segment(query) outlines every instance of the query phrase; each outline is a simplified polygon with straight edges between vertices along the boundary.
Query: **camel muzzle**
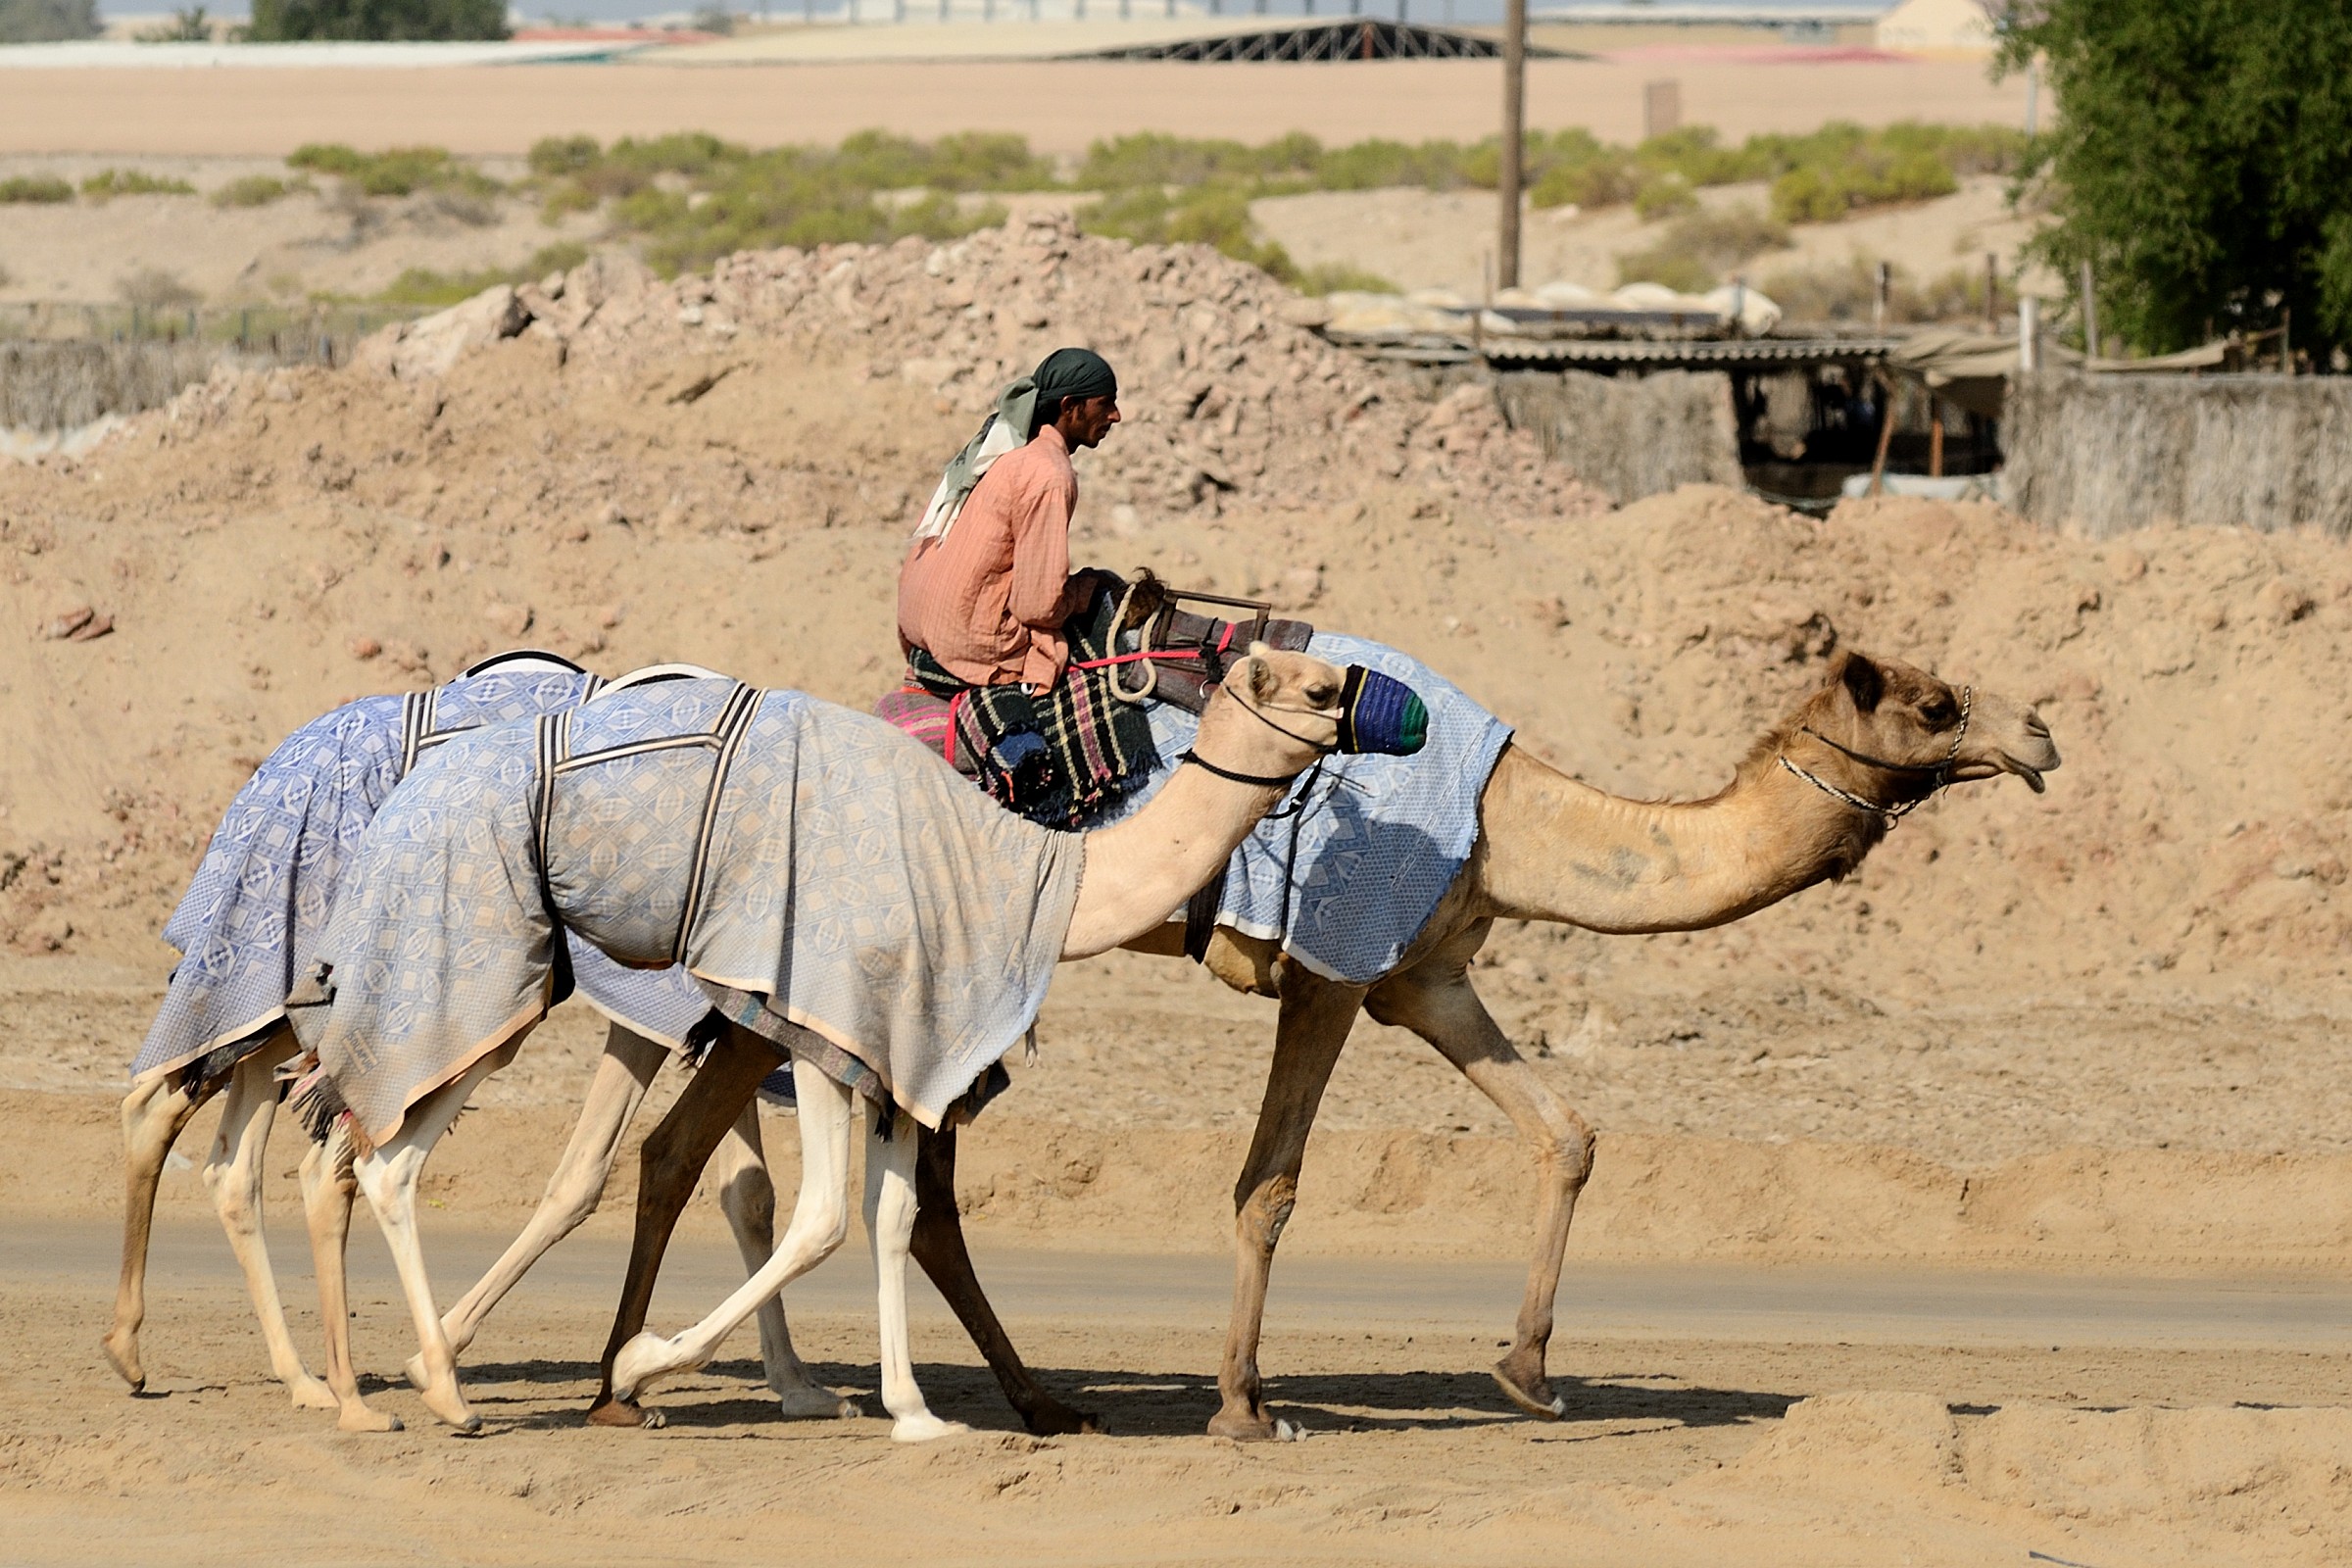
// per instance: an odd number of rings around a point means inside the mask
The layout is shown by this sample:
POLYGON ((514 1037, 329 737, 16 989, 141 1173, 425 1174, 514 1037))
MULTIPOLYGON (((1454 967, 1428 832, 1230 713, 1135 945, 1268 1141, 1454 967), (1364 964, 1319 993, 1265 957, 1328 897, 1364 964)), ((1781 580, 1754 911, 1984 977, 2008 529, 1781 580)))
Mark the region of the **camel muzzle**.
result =
POLYGON ((1409 756, 1421 751, 1427 739, 1428 711, 1421 699, 1409 686, 1384 673, 1359 665, 1348 665, 1340 698, 1337 750, 1343 753, 1409 756))

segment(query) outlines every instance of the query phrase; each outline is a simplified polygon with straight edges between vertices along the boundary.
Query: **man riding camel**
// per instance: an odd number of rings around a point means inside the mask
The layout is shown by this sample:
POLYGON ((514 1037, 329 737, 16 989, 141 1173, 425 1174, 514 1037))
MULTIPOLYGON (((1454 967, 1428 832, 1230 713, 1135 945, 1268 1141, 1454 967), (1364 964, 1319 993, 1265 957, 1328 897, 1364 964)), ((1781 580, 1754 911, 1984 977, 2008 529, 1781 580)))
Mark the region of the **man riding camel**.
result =
POLYGON ((1111 571, 1069 568, 1068 532, 1078 499, 1072 453, 1099 445, 1120 418, 1115 373, 1102 355, 1069 346, 1049 354, 1032 375, 1012 382, 977 434, 949 465, 901 565, 897 622, 912 687, 951 702, 953 741, 969 745, 980 781, 1006 806, 1041 822, 1070 827, 1141 783, 1154 760, 1148 724, 1137 710, 1108 699, 1108 676, 1089 660, 1072 672, 1071 633, 1106 635, 1102 600, 1121 582, 1111 571))

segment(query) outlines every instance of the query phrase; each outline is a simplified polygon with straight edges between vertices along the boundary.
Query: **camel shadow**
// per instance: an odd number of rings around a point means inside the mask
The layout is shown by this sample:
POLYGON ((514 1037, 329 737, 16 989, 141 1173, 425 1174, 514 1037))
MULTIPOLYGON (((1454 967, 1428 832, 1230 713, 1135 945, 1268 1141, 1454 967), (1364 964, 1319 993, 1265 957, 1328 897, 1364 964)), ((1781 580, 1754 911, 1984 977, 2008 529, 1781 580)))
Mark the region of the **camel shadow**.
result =
MULTIPOLYGON (((1265 1400, 1277 1414, 1311 1431, 1460 1430, 1502 1422, 1544 1428, 1510 1403, 1485 1372, 1421 1371, 1307 1374, 1269 1378, 1265 1400)), ((1092 1367, 1043 1367, 1036 1372, 1044 1386, 1073 1407, 1096 1414, 1107 1435, 1126 1437, 1199 1436, 1220 1403, 1213 1373, 1092 1367)), ((1695 1430, 1778 1420, 1802 1394, 1655 1384, 1630 1377, 1554 1378, 1568 1407, 1559 1429, 1641 1421, 1695 1430)), ((532 1359, 478 1364, 466 1369, 469 1400, 482 1412, 519 1430, 576 1426, 599 1372, 593 1361, 532 1359)), ((756 1359, 721 1360, 652 1396, 672 1430, 717 1429, 773 1422, 776 1411, 756 1359)), ((1020 1432, 1023 1428, 985 1367, 922 1362, 916 1373, 934 1412, 984 1431, 1020 1432)), ((861 1401, 869 1415, 881 1415, 873 1365, 816 1360, 808 1366, 813 1380, 861 1401)))

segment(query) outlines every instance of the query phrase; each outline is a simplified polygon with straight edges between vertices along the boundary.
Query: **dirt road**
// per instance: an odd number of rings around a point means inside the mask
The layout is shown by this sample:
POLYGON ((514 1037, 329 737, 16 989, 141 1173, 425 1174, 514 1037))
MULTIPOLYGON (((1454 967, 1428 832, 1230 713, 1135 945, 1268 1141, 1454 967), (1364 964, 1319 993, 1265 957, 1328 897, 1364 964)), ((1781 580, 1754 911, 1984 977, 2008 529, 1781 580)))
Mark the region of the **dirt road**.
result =
MULTIPOLYGON (((577 1425, 620 1251, 609 1238, 576 1238, 521 1288, 476 1346, 468 1375, 489 1434, 467 1443, 434 1429, 408 1392, 368 1380, 412 1430, 383 1438, 339 1437, 259 1376, 259 1348, 217 1233, 178 1222, 161 1238, 151 1334, 156 1396, 127 1399, 97 1363, 90 1327, 111 1286, 112 1240, 100 1227, 17 1219, 0 1226, 11 1264, 0 1304, 14 1353, 0 1392, 0 1513, 13 1562, 245 1562, 262 1544, 307 1562, 842 1561, 1033 1562, 1464 1562, 2021 1563, 2031 1549, 2079 1563, 2324 1561, 2341 1514, 2293 1491, 2352 1437, 2344 1411, 2300 1408, 2352 1399, 2352 1291, 2340 1282, 2233 1284, 1860 1270, 1609 1267, 1579 1270, 1552 1361, 1575 1407, 1558 1426, 1510 1415, 1482 1372, 1494 1341, 1462 1328, 1506 1313, 1515 1283, 1505 1267, 1309 1259, 1283 1267, 1266 1351, 1273 1399, 1309 1441, 1249 1448, 1205 1437, 1225 1297, 1223 1260, 990 1251, 981 1266, 1048 1380, 1103 1413, 1111 1435, 1040 1441, 1019 1434, 964 1341, 926 1291, 914 1309, 916 1356, 934 1406, 982 1430, 927 1448, 894 1448, 880 1420, 788 1425, 772 1419, 750 1360, 727 1360, 661 1395, 673 1425, 659 1434, 595 1433, 577 1425), (2268 1464, 2260 1534, 2140 1508, 2131 1463, 2180 1471, 2268 1464), (2158 1453, 2132 1460, 2140 1426, 2221 1416, 2230 1431, 2159 1432, 2158 1453), (1949 1475, 1909 1453, 1939 1422, 1952 1430, 1949 1475), (2131 1407, 2179 1400, 2298 1409, 2156 1411, 2131 1407), (1935 1396, 1836 1391, 1935 1388, 1935 1396)), ((796 1335, 825 1382, 871 1394, 872 1324, 863 1261, 844 1254, 794 1291, 796 1335)), ((368 1238, 356 1260, 361 1364, 387 1373, 404 1350, 379 1244, 368 1238)), ((657 1322, 712 1299, 735 1266, 723 1242, 686 1245, 666 1275, 657 1322)), ((443 1279, 455 1282, 487 1258, 496 1237, 460 1231, 433 1239, 443 1279)))

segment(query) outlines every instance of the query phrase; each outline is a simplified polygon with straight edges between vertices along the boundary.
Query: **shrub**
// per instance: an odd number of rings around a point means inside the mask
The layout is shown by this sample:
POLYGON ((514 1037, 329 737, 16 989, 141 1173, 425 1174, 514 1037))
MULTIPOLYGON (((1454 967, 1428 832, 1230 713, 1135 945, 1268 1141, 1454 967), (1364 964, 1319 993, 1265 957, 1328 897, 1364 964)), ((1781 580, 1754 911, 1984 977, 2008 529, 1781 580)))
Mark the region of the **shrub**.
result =
POLYGON ((175 273, 164 269, 146 266, 118 279, 117 292, 124 302, 133 306, 154 309, 168 309, 191 306, 200 302, 202 296, 175 273))
POLYGON ((442 147, 424 146, 393 148, 376 153, 362 153, 346 145, 312 143, 299 147, 286 161, 289 167, 317 172, 346 180, 362 194, 369 196, 408 196, 419 190, 441 190, 486 199, 504 188, 442 147))
POLYGON ((0 203, 54 204, 72 201, 74 189, 66 180, 52 176, 35 175, 31 176, 13 176, 0 180, 0 203))
POLYGON ((216 189, 210 199, 214 205, 225 208, 265 207, 296 191, 309 191, 314 188, 307 179, 287 180, 265 174, 252 174, 238 177, 216 189))
POLYGON ((150 175, 142 172, 108 169, 83 180, 79 190, 85 198, 102 201, 118 196, 157 194, 193 195, 196 189, 185 180, 174 177, 150 175))
POLYGON ((1382 293, 1397 293, 1396 285, 1386 277, 1344 264, 1324 264, 1299 271, 1294 282, 1302 294, 1321 295, 1344 291, 1382 293))
POLYGON ((1788 244, 1788 229, 1752 206, 1737 206, 1716 210, 1693 211, 1671 224, 1652 247, 1619 256, 1619 282, 1655 281, 1685 292, 1702 292, 1715 286, 1723 274, 1760 254, 1788 244))
POLYGON ((1644 181, 1637 191, 1634 200, 1635 213, 1642 221, 1654 221, 1665 218, 1696 212, 1698 207, 1696 195, 1690 184, 1680 175, 1671 173, 1644 181))
POLYGON ((274 42, 321 40, 436 41, 497 39, 507 37, 505 0, 254 0, 249 34, 254 41, 274 42))
POLYGON ((139 32, 136 41, 150 43, 193 42, 200 43, 212 41, 214 27, 206 6, 198 5, 190 9, 179 9, 172 12, 169 21, 139 32))

